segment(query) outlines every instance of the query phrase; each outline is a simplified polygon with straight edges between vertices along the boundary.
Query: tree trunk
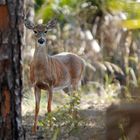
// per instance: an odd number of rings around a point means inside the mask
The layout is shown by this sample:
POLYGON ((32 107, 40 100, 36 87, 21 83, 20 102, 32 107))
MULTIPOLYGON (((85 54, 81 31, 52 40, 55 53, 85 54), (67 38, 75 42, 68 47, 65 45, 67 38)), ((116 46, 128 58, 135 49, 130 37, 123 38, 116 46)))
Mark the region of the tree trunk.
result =
POLYGON ((22 42, 23 32, 23 10, 24 0, 0 0, 0 140, 18 140, 23 139, 23 133, 21 115, 21 108, 22 86, 22 81, 21 76, 22 78, 21 57, 22 42))

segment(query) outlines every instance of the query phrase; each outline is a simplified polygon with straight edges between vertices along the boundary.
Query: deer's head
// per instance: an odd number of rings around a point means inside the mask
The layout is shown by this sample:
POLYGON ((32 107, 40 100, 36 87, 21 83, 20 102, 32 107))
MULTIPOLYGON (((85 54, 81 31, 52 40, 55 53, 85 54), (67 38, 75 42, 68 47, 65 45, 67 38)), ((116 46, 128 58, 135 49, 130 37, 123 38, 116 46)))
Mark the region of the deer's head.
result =
POLYGON ((57 22, 57 20, 55 19, 50 20, 47 24, 38 24, 36 25, 30 21, 25 19, 24 24, 25 22, 25 26, 29 29, 31 29, 34 33, 35 38, 37 45, 37 46, 41 47, 46 46, 47 41, 46 36, 46 35, 48 31, 49 30, 55 27, 57 22))

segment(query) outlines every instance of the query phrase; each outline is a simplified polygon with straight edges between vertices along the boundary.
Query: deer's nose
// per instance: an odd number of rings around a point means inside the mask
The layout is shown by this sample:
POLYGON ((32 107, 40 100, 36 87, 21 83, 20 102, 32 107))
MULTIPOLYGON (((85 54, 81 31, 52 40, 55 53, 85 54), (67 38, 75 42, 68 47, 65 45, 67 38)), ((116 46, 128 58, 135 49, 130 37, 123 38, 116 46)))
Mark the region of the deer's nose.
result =
POLYGON ((41 44, 42 44, 46 41, 45 40, 41 38, 37 41, 41 44))

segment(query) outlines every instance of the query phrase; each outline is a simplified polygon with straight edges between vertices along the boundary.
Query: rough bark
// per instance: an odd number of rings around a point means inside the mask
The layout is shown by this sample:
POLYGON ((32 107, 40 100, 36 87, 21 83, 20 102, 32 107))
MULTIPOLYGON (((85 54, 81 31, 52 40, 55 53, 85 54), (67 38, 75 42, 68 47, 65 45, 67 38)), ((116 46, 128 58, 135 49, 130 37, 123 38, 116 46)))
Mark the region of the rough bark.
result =
POLYGON ((23 133, 21 115, 21 109, 22 87, 22 81, 21 76, 22 78, 21 54, 22 45, 23 27, 23 6, 24 0, 0 0, 0 140, 16 140, 23 139, 23 133))

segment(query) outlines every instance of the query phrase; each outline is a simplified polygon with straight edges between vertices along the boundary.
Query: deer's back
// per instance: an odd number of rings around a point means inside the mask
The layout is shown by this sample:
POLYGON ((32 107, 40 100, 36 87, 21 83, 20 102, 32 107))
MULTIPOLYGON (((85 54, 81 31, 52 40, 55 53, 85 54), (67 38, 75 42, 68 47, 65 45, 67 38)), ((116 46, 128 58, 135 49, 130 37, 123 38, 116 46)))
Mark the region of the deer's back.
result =
POLYGON ((67 67, 72 79, 77 78, 81 78, 82 73, 84 69, 84 63, 82 59, 78 56, 72 53, 71 53, 66 52, 62 53, 52 56, 62 62, 66 67, 67 67))

